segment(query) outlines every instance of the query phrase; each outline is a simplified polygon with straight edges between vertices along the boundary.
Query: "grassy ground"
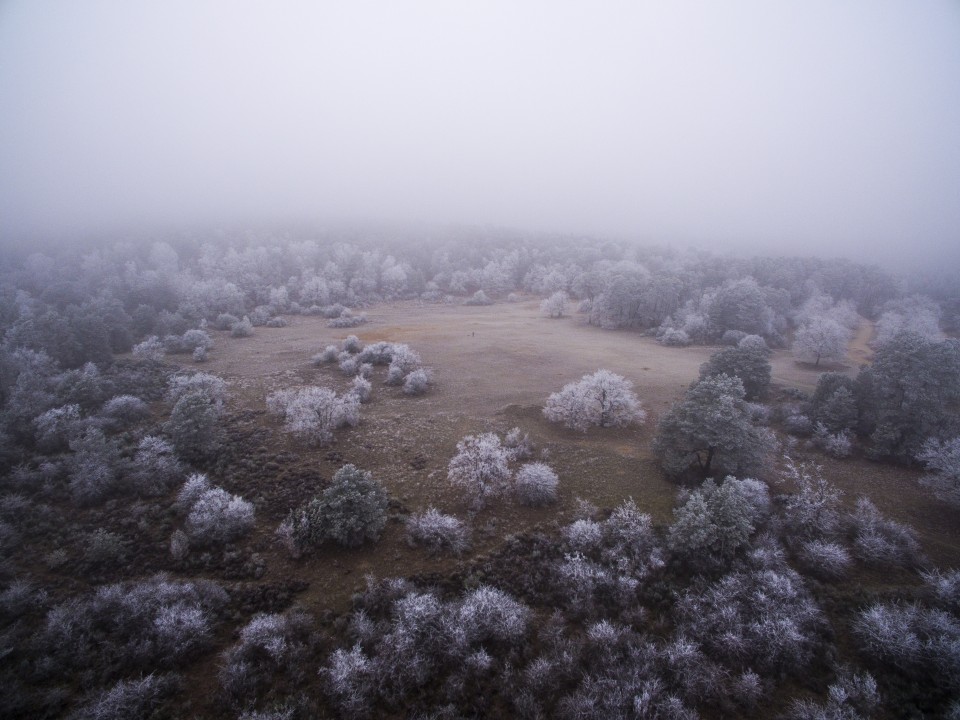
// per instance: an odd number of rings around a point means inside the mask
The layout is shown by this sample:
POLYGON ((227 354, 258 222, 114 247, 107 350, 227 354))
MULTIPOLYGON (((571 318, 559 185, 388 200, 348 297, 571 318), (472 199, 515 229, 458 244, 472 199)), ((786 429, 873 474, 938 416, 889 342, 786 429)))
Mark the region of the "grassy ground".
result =
MULTIPOLYGON (((398 303, 368 309, 369 323, 355 330, 331 330, 321 318, 292 317, 287 328, 259 328, 251 339, 219 336, 206 369, 230 380, 238 456, 222 483, 256 502, 258 511, 258 547, 267 557, 265 580, 295 576, 310 583, 298 600, 316 612, 344 610, 368 573, 377 576, 449 573, 500 546, 506 536, 540 526, 547 527, 571 521, 579 498, 610 508, 630 496, 661 525, 670 522, 676 487, 661 475, 649 451, 657 419, 679 398, 715 347, 668 348, 634 332, 601 330, 587 324, 581 315, 556 320, 539 316, 536 301, 476 307, 398 303), (469 510, 460 493, 446 481, 446 467, 458 440, 467 434, 489 431, 504 432, 518 425, 560 476, 560 503, 540 511, 516 507, 506 500, 496 500, 471 520, 475 548, 465 558, 431 558, 422 550, 406 546, 402 518, 431 506, 465 519, 469 510), (287 436, 265 410, 264 397, 274 389, 312 383, 344 390, 348 381, 333 364, 315 368, 309 361, 313 354, 353 332, 365 343, 381 340, 409 343, 433 370, 436 384, 429 394, 413 399, 383 384, 383 369, 374 376, 374 393, 358 427, 340 432, 333 446, 313 449, 287 436), (373 472, 387 487, 393 500, 393 516, 379 545, 351 551, 330 548, 298 561, 287 558, 272 541, 271 533, 289 509, 317 493, 342 464, 349 462, 373 472), (631 380, 650 416, 644 426, 619 430, 597 429, 581 434, 544 421, 540 411, 548 394, 602 366, 631 380)), ((946 510, 918 489, 917 472, 855 459, 840 461, 798 450, 820 464, 852 504, 859 494, 868 494, 887 515, 915 526, 931 559, 944 566, 957 565, 960 549, 954 530, 956 512, 946 510)), ((774 386, 812 390, 821 369, 795 362, 786 350, 772 354, 774 386)), ((829 368, 853 373, 869 356, 867 325, 853 341, 847 362, 829 368)))

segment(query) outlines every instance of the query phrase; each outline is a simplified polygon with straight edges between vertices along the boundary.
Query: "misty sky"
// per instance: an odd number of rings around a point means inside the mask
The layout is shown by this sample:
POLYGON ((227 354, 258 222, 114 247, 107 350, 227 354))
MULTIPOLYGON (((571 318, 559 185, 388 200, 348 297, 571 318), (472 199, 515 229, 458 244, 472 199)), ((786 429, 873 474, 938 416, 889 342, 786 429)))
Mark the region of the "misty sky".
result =
POLYGON ((875 0, 584 2, 547 1, 325 2, 0 0, 0 240, 36 234, 58 235, 161 222, 174 224, 323 219, 476 223, 684 244, 767 245, 767 251, 857 255, 874 246, 877 260, 915 263, 945 247, 960 256, 960 1, 875 0))

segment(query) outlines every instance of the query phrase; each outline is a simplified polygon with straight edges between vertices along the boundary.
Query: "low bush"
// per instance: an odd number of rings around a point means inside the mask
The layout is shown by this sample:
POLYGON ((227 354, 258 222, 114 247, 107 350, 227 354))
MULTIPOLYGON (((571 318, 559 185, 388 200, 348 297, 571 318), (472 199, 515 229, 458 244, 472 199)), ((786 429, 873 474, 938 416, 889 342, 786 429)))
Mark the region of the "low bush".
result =
POLYGON ((413 515, 408 519, 406 524, 409 543, 414 546, 424 546, 434 553, 442 551, 449 551, 456 555, 460 555, 470 547, 470 530, 463 522, 453 516, 443 514, 433 508, 428 508, 425 512, 413 515))

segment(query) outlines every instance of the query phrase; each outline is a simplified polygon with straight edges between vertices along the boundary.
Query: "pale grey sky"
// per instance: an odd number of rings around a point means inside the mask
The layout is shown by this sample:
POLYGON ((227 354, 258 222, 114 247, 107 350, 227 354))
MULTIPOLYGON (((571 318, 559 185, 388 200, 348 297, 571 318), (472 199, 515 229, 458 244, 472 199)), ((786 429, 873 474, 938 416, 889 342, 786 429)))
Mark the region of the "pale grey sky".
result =
POLYGON ((642 1, 314 2, 221 0, 6 0, 0 3, 0 240, 155 222, 180 223, 323 218, 476 223, 667 242, 762 246, 769 252, 825 253, 910 262, 948 250, 960 256, 960 3, 955 0, 642 1))

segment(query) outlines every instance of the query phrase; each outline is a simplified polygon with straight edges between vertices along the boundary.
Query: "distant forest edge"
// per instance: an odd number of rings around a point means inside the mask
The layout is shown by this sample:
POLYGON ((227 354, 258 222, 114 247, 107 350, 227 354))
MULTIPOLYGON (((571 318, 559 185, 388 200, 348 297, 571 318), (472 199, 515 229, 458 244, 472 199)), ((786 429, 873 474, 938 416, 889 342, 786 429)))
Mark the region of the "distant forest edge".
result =
POLYGON ((356 311, 377 302, 411 298, 425 302, 477 303, 516 299, 516 293, 566 294, 591 323, 606 328, 633 328, 655 334, 666 344, 713 343, 748 334, 761 335, 771 347, 783 347, 791 327, 801 328, 825 317, 851 325, 854 313, 881 321, 880 332, 891 335, 904 326, 930 336, 942 330, 954 334, 960 324, 960 288, 934 280, 905 282, 875 266, 844 260, 786 257, 733 258, 709 253, 640 247, 612 242, 593 244, 572 238, 533 238, 477 230, 414 238, 336 236, 315 238, 216 236, 137 244, 126 242, 84 250, 29 254, 18 262, 6 259, 0 289, 0 321, 7 346, 43 350, 64 369, 108 360, 111 354, 129 352, 135 344, 153 335, 168 343, 203 321, 230 325, 247 317, 252 326, 264 325, 285 314, 325 315, 347 327, 362 322, 356 311))

